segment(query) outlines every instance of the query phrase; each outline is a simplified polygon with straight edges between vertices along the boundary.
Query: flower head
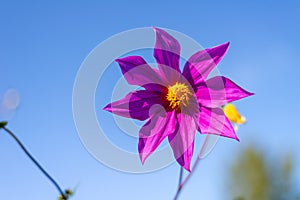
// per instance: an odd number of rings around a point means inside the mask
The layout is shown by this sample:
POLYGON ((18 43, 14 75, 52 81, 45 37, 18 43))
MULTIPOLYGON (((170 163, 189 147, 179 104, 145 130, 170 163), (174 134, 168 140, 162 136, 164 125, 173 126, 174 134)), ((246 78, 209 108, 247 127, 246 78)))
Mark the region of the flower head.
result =
POLYGON ((223 105, 223 110, 226 116, 230 121, 231 123, 232 121, 234 129, 237 133, 239 126, 239 125, 247 123, 246 122, 246 118, 240 114, 236 108, 232 103, 229 103, 224 106, 223 105))
POLYGON ((223 107, 224 112, 226 116, 232 123, 237 124, 242 124, 246 123, 246 118, 239 113, 235 106, 231 103, 227 104, 223 107))
POLYGON ((145 89, 133 91, 120 100, 109 104, 103 109, 118 115, 139 120, 148 120, 139 131, 139 138, 138 149, 142 163, 153 153, 163 140, 167 138, 173 151, 174 156, 179 164, 190 172, 190 164, 193 153, 195 135, 197 130, 203 134, 214 134, 238 140, 234 130, 230 122, 222 110, 221 106, 233 101, 252 95, 252 93, 245 91, 230 80, 222 76, 217 76, 206 80, 210 73, 223 57, 228 49, 229 42, 212 48, 199 51, 192 55, 185 64, 182 73, 179 66, 180 56, 180 44, 176 39, 162 29, 154 28, 156 35, 156 41, 154 49, 154 56, 158 65, 158 69, 150 67, 142 57, 138 56, 130 56, 116 60, 119 64, 125 78, 129 84, 140 86, 145 89))

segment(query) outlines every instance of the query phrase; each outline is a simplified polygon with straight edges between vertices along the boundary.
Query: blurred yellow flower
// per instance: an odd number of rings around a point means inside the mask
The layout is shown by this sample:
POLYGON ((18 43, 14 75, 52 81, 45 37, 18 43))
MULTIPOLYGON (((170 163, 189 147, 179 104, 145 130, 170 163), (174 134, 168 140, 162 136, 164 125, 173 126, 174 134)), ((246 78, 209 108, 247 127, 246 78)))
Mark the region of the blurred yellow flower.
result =
POLYGON ((244 124, 246 122, 246 118, 240 114, 236 108, 233 104, 229 103, 230 104, 226 104, 223 108, 225 114, 230 121, 235 124, 244 124))

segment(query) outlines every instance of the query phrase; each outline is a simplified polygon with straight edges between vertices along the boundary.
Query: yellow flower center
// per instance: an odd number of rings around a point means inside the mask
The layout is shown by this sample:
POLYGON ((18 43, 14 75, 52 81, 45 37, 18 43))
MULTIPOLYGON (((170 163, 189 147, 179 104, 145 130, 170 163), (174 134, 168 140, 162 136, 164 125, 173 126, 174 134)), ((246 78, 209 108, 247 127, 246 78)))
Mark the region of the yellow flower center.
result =
POLYGON ((169 87, 168 88, 168 92, 166 96, 166 98, 169 102, 169 106, 173 109, 176 109, 183 105, 184 106, 188 106, 190 98, 190 97, 192 94, 186 84, 176 82, 175 84, 169 87))

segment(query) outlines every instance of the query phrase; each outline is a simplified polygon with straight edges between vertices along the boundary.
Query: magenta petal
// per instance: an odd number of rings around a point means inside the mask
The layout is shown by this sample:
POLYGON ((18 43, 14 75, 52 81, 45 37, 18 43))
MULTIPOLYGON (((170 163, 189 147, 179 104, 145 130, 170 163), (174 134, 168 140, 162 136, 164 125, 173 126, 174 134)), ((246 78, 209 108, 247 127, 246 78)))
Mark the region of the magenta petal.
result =
POLYGON ((198 129, 200 133, 205 134, 213 134, 222 136, 230 138, 232 138, 239 141, 233 128, 230 122, 226 116, 225 115, 222 109, 218 108, 211 108, 201 107, 199 120, 198 123, 198 129))
POLYGON ((191 115, 181 113, 177 113, 177 119, 179 127, 178 126, 178 131, 175 132, 168 137, 170 145, 171 145, 173 152, 174 156, 179 164, 185 169, 189 171, 190 171, 190 165, 193 154, 194 148, 194 141, 196 130, 197 129, 195 121, 191 115))
POLYGON ((203 50, 200 51, 191 56, 186 63, 183 70, 183 74, 190 82, 192 86, 196 86, 202 82, 204 82, 209 74, 220 61, 223 57, 228 49, 229 43, 226 43, 215 47, 203 50))
POLYGON ((221 76, 216 76, 205 82, 206 86, 199 86, 196 90, 196 94, 198 102, 202 105, 206 107, 214 108, 215 107, 219 107, 227 103, 234 101, 253 95, 253 93, 248 92, 240 87, 228 78, 221 76))
POLYGON ((159 109, 151 118, 141 129, 139 133, 139 138, 138 149, 142 163, 146 162, 145 161, 155 150, 167 136, 175 131, 176 125, 175 113, 174 111, 165 113, 163 109, 159 109))
POLYGON ((119 64, 123 74, 128 83, 132 85, 136 85, 145 87, 146 89, 148 88, 144 86, 151 85, 162 85, 166 85, 163 81, 163 80, 158 71, 150 67, 142 57, 138 56, 130 56, 116 60, 119 64))
POLYGON ((156 41, 154 51, 154 56, 158 65, 159 69, 164 73, 164 75, 167 79, 171 79, 173 80, 177 78, 176 75, 169 70, 169 68, 176 71, 176 72, 180 72, 179 64, 180 56, 180 45, 178 41, 164 30, 158 28, 154 28, 154 29, 156 33, 156 41))
POLYGON ((109 104, 104 108, 103 109, 117 115, 125 117, 130 118, 141 120, 145 120, 145 119, 149 118, 149 110, 153 105, 157 104, 161 104, 162 100, 162 94, 158 92, 152 92, 145 90, 141 90, 137 91, 131 92, 122 99, 111 103, 112 104, 109 104))

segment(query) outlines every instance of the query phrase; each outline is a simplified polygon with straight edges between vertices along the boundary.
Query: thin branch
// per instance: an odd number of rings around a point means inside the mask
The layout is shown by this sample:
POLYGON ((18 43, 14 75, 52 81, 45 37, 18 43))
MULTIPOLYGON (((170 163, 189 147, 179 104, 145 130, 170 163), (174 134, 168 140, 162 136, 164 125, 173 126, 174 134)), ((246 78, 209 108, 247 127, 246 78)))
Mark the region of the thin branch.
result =
POLYGON ((178 200, 177 199, 181 191, 181 187, 183 174, 183 169, 184 168, 180 167, 179 180, 178 184, 178 188, 174 198, 174 200, 178 200))
POLYGON ((67 200, 67 197, 56 181, 47 173, 44 169, 36 160, 29 152, 21 142, 12 131, 11 131, 5 127, 6 123, 5 125, 0 127, 0 129, 2 128, 4 130, 16 141, 24 152, 29 158, 39 169, 52 183, 56 188, 59 192, 62 198, 62 200, 67 200))
POLYGON ((196 160, 193 166, 192 167, 191 171, 185 178, 181 183, 179 187, 178 188, 178 189, 174 198, 174 200, 177 200, 177 198, 179 195, 182 189, 186 184, 193 174, 198 165, 200 160, 201 160, 201 155, 202 155, 205 148, 206 144, 208 141, 208 137, 205 137, 205 139, 198 155, 197 156, 196 160))

